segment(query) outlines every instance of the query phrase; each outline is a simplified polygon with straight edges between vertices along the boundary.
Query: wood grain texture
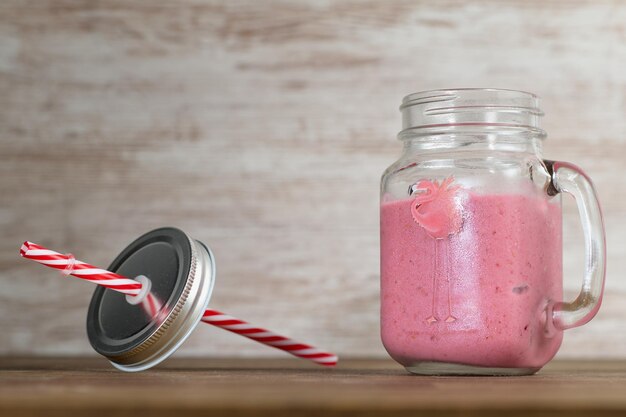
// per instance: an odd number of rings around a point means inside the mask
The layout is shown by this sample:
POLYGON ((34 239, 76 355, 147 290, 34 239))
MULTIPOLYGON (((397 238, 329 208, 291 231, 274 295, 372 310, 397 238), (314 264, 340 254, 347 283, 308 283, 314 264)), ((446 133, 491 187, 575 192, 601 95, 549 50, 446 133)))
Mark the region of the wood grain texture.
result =
POLYGON ((111 368, 104 360, 43 358, 35 359, 2 358, 0 362, 0 414, 14 417, 38 415, 55 416, 136 416, 138 412, 152 416, 190 415, 285 416, 342 415, 429 416, 435 414, 443 416, 617 416, 626 414, 626 363, 622 361, 585 361, 554 362, 537 375, 525 377, 421 377, 409 375, 391 360, 353 360, 344 362, 336 369, 323 369, 310 366, 296 366, 290 360, 237 360, 175 359, 163 366, 141 374, 124 374, 111 368))
MULTIPOLYGON (((212 306, 345 355, 385 355, 378 336, 378 183, 381 173, 399 154, 400 144, 393 139, 401 124, 397 105, 404 94, 425 89, 464 86, 494 86, 533 91, 544 98, 547 158, 569 160, 585 168, 598 186, 608 231, 608 277, 603 308, 591 324, 567 333, 560 356, 626 358, 626 255, 626 190, 619 174, 626 152, 626 4, 616 1, 389 1, 173 1, 165 2, 13 0, 0 3, 0 331, 0 354, 91 354, 83 326, 92 288, 88 283, 69 282, 17 257, 20 242, 29 239, 105 267, 129 241, 154 227, 176 225, 211 246, 218 259, 219 276, 212 306)), ((210 328, 199 328, 178 355, 280 355, 236 336, 210 328)), ((578 290, 583 253, 574 204, 566 204, 564 269, 569 297, 578 290)))

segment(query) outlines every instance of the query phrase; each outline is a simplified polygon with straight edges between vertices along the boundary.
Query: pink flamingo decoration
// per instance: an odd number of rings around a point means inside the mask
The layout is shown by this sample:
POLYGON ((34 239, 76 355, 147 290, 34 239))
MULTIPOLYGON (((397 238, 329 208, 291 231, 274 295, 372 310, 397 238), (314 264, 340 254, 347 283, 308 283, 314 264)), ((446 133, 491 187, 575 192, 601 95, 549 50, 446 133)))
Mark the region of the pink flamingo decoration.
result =
POLYGON ((445 274, 447 286, 447 308, 448 314, 444 322, 450 323, 457 320, 451 312, 450 279, 446 266, 448 237, 458 232, 461 228, 463 221, 461 209, 455 198, 456 192, 461 187, 457 185, 453 186, 454 178, 449 176, 440 183, 436 181, 423 180, 412 186, 409 191, 411 194, 418 193, 411 206, 411 213, 414 221, 426 231, 434 240, 434 252, 435 272, 432 278, 432 307, 431 316, 425 319, 430 325, 438 321, 435 305, 438 298, 437 289, 437 275, 445 274), (444 264, 439 266, 440 262, 444 264))

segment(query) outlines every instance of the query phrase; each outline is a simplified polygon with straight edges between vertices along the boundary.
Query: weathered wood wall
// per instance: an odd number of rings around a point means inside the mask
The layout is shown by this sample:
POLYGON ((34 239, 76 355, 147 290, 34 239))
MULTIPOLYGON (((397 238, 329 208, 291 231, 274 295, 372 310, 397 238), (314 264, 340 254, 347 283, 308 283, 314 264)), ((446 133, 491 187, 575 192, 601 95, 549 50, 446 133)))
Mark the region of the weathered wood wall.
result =
MULTIPOLYGON (((26 238, 106 266, 113 256, 139 234, 161 225, 177 225, 210 245, 218 257, 219 275, 213 306, 347 355, 385 355, 378 336, 378 183, 381 172, 398 156, 400 145, 394 138, 400 124, 398 106, 403 94, 425 89, 464 86, 490 86, 530 90, 542 96, 547 131, 546 157, 572 161, 586 168, 597 184, 608 228, 609 268, 604 307, 593 323, 567 333, 561 356, 626 357, 626 190, 620 173, 626 154, 626 3, 615 1, 271 1, 4 1, 0 7, 0 353, 90 354, 83 323, 93 286, 65 279, 17 257, 19 244, 26 238)), ((205 325, 182 349, 180 355, 281 354, 205 325)), ((565 225, 565 268, 569 295, 578 290, 583 253, 574 205, 568 201, 565 225)))

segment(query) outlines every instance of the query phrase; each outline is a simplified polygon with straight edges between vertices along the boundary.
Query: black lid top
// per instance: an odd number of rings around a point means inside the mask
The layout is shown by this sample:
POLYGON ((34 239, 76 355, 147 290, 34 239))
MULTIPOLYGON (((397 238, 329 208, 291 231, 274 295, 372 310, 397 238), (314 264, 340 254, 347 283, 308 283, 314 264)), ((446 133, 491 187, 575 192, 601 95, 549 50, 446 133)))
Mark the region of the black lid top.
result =
MULTIPOLYGON (((132 278, 143 275, 149 278, 152 284, 151 293, 163 303, 163 310, 171 311, 178 301, 185 288, 192 264, 192 243, 187 235, 179 229, 167 227, 154 230, 138 238, 122 251, 111 264, 108 269, 119 274, 132 278)), ((139 346, 156 332, 166 318, 167 314, 162 314, 153 319, 146 312, 141 304, 132 305, 127 302, 124 294, 99 286, 94 293, 89 307, 87 321, 87 333, 91 344, 98 353, 108 357, 123 355, 139 346)))

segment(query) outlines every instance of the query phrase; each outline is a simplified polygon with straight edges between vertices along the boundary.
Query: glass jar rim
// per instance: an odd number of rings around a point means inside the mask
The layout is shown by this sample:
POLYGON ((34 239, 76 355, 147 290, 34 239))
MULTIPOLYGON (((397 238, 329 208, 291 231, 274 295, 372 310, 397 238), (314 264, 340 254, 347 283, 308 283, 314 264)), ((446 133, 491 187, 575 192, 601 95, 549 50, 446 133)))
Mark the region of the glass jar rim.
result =
POLYGON ((410 136, 427 136, 468 130, 474 133, 483 129, 494 130, 501 129, 508 132, 515 131, 525 131, 543 139, 546 135, 539 124, 543 113, 539 106, 539 97, 532 93, 518 90, 494 88, 455 88, 430 90, 409 94, 403 98, 400 110, 403 116, 403 128, 399 135, 400 140, 410 136))
POLYGON ((415 92, 404 96, 400 108, 401 111, 404 107, 410 106, 413 101, 420 99, 441 97, 443 100, 443 96, 456 93, 472 92, 499 93, 510 94, 511 96, 516 95, 520 97, 526 97, 530 99, 535 100, 538 104, 540 97, 534 93, 522 90, 490 87, 462 87, 458 88, 434 89, 415 92))

